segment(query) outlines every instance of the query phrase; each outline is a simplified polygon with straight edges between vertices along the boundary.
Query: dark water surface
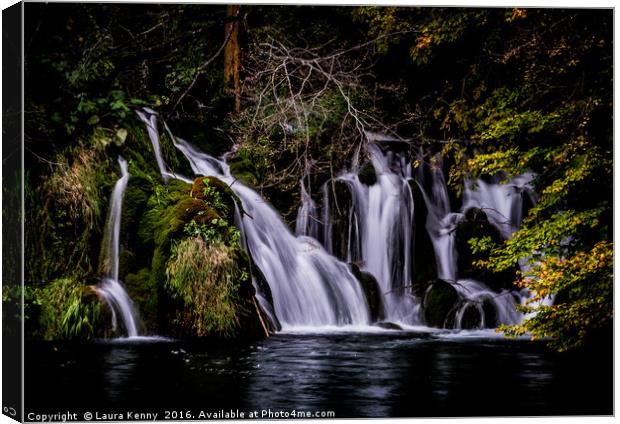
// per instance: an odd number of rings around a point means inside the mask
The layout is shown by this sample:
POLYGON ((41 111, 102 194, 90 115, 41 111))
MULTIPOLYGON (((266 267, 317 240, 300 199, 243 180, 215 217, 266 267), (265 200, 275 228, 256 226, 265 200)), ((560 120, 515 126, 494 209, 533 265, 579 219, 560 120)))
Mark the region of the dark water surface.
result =
POLYGON ((194 419, 200 411, 212 412, 227 410, 254 411, 333 411, 336 418, 357 417, 524 415, 613 414, 613 351, 564 354, 551 353, 541 343, 480 337, 454 337, 396 332, 375 334, 334 334, 278 335, 263 341, 243 343, 163 341, 121 342, 97 342, 85 344, 30 343, 26 345, 26 413, 51 413, 65 410, 82 414, 86 411, 115 412, 138 411, 157 412, 190 410, 194 419))

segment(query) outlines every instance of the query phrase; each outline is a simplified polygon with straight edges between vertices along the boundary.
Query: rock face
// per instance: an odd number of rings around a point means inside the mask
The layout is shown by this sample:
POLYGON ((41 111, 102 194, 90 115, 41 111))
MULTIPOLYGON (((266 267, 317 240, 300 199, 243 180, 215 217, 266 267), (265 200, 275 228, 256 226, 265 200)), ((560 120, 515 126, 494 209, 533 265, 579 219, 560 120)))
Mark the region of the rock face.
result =
POLYGON ((457 291, 450 283, 437 279, 431 283, 427 290, 422 303, 424 321, 428 326, 440 328, 447 328, 452 327, 454 319, 454 314, 460 300, 457 291))
POLYGON ((378 282, 372 274, 360 270, 356 264, 351 263, 350 266, 352 272, 360 283, 364 292, 369 308, 371 316, 371 320, 374 322, 384 319, 385 313, 382 296, 378 282))
POLYGON ((459 223, 456 229, 455 245, 458 253, 457 265, 459 278, 471 278, 482 282, 490 288, 496 291, 506 288, 512 288, 516 275, 516 269, 499 272, 495 272, 477 267, 473 263, 478 260, 487 260, 488 256, 486 253, 482 254, 473 252, 468 242, 471 238, 489 238, 495 243, 501 243, 503 240, 499 232, 494 226, 489 223, 486 213, 478 208, 470 208, 465 213, 464 219, 459 223))
MULTIPOLYGON (((330 245, 333 255, 342 260, 346 260, 348 251, 348 238, 350 222, 349 215, 352 205, 352 196, 349 187, 345 182, 339 180, 327 181, 329 208, 330 212, 331 234, 331 241, 330 245)), ((353 235, 352 239, 357 239, 353 235)))
POLYGON ((422 297, 429 285, 437 277, 437 268, 433 245, 427 230, 426 229, 426 222, 428 211, 419 186, 414 180, 409 182, 412 193, 414 202, 414 225, 413 274, 412 286, 416 296, 422 297))

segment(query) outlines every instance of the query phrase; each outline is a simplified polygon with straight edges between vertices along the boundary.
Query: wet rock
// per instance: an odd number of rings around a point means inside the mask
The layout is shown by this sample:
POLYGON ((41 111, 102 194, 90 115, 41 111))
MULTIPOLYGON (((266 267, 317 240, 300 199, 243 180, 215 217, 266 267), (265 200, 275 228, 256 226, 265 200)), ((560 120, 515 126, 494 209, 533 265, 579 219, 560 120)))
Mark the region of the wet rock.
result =
POLYGON ((384 329, 395 330, 403 330, 403 328, 399 325, 395 323, 387 321, 381 321, 374 324, 373 325, 384 329))
MULTIPOLYGON (((252 263, 251 268, 252 276, 260 292, 265 298, 273 309, 273 298, 272 294, 271 289, 263 273, 257 266, 252 263)), ((261 311, 263 319, 270 333, 274 333, 281 330, 281 325, 278 319, 275 315, 275 313, 269 314, 265 311, 261 311), (272 318, 269 316, 272 315, 272 318)))
POLYGON ((363 290, 370 310, 371 318, 373 322, 379 321, 385 317, 385 313, 382 296, 379 284, 373 275, 369 273, 360 270, 356 264, 351 263, 350 266, 352 272, 359 282, 363 290))
POLYGON ((427 290, 422 303, 424 321, 428 326, 442 328, 451 327, 450 322, 453 322, 455 310, 459 302, 459 296, 455 288, 450 283, 438 279, 433 281, 427 290))
POLYGON ((369 186, 374 185, 377 181, 377 176, 374 167, 371 162, 366 162, 362 167, 358 173, 358 177, 361 183, 369 186))
POLYGON ((256 168, 252 162, 248 159, 243 159, 237 158, 232 160, 229 164, 229 168, 232 175, 239 180, 248 185, 254 187, 258 186, 260 181, 257 176, 258 172, 256 168))
POLYGON ((460 325, 460 329, 478 329, 482 327, 482 317, 480 312, 478 308, 475 304, 470 303, 465 306, 463 311, 460 325))
POLYGON ((489 299, 484 299, 482 304, 482 308, 484 313, 484 328, 496 328, 500 323, 498 320, 496 307, 493 302, 489 299))

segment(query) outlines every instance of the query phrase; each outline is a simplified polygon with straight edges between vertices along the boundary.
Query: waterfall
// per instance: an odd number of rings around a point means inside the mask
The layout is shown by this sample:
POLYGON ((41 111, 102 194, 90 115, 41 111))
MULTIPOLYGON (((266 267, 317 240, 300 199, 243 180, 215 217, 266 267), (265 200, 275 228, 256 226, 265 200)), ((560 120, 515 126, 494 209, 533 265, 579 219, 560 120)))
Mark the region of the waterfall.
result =
MULTIPOLYGON (((383 299, 387 320, 410 324, 418 324, 419 301, 412 295, 413 218, 414 206, 409 181, 411 177, 411 164, 403 154, 396 154, 388 150, 385 154, 376 143, 370 142, 367 149, 378 180, 370 186, 361 183, 359 176, 360 166, 354 164, 353 170, 342 174, 336 179, 347 185, 352 198, 352 205, 348 212, 347 245, 347 255, 346 260, 359 263, 361 269, 372 274, 379 284, 383 299)), ((329 196, 324 196, 325 222, 329 226, 329 196)), ((330 246, 331 230, 325 232, 326 245, 330 246)))
POLYGON ((104 277, 96 288, 97 293, 103 297, 109 306, 112 313, 112 323, 115 331, 117 327, 117 313, 122 318, 128 337, 134 337, 138 335, 137 324, 137 315, 132 302, 119 279, 119 256, 120 232, 122 205, 124 193, 130 176, 127 163, 120 155, 118 159, 121 170, 121 177, 116 183, 111 198, 108 218, 106 225, 106 238, 104 268, 104 277))
POLYGON ((430 166, 431 186, 431 191, 428 195, 423 185, 423 167, 419 167, 418 178, 418 183, 428 211, 426 222, 426 227, 434 248, 439 278, 449 282, 455 282, 457 275, 457 253, 455 249, 455 229, 464 215, 452 212, 446 183, 443 172, 443 161, 440 155, 435 155, 430 166))
POLYGON ((310 195, 307 191, 304 184, 303 179, 300 181, 301 201, 301 205, 298 211, 296 222, 296 235, 301 236, 308 236, 318 240, 319 234, 318 208, 310 195))
POLYGON ((527 194, 533 204, 536 201, 531 183, 534 177, 534 173, 525 173, 512 178, 508 183, 502 183, 503 175, 496 175, 490 184, 480 179, 474 181, 466 180, 464 188, 464 210, 474 207, 484 210, 491 224, 496 227, 504 239, 509 239, 521 224, 524 202, 523 193, 527 194))
POLYGON ((491 290, 482 283, 471 279, 459 279, 457 269, 457 253, 455 245, 456 228, 464 216, 464 212, 471 208, 479 208, 485 212, 491 225, 495 227, 504 239, 509 239, 521 224, 524 204, 524 195, 529 196, 530 201, 534 204, 536 199, 531 183, 535 175, 531 173, 525 173, 514 177, 504 183, 505 175, 497 175, 487 182, 481 179, 464 181, 463 205, 460 212, 452 212, 443 170, 442 156, 438 154, 433 157, 429 166, 431 181, 430 195, 426 191, 424 185, 424 168, 420 168, 418 174, 418 183, 428 210, 426 227, 434 247, 438 268, 438 278, 451 282, 464 301, 456 312, 455 327, 461 328, 463 316, 468 307, 474 306, 480 314, 481 320, 480 327, 492 325, 484 322, 485 313, 481 305, 485 299, 494 306, 498 323, 512 324, 520 322, 524 316, 514 309, 518 300, 522 305, 528 297, 527 289, 519 292, 502 290, 499 294, 491 290))
POLYGON ((464 300, 456 313, 455 320, 455 328, 463 328, 463 319, 468 307, 474 307, 480 315, 480 321, 476 327, 483 328, 494 327, 496 323, 518 323, 521 319, 521 313, 516 310, 516 302, 515 297, 511 291, 503 289, 499 294, 491 290, 482 283, 472 279, 460 279, 454 286, 464 300), (485 301, 493 306, 496 317, 496 322, 487 322, 488 318, 483 306, 485 301))
MULTIPOLYGON (((242 229, 249 253, 265 277, 271 289, 275 314, 284 329, 303 326, 369 325, 369 311, 361 286, 346 264, 329 255, 317 241, 308 237, 293 235, 276 211, 255 191, 236 180, 230 173, 228 165, 224 162, 201 152, 189 143, 177 137, 172 137, 175 146, 188 160, 194 173, 200 176, 214 176, 227 183, 240 199, 245 213, 241 216, 242 229)), ((155 150, 160 145, 156 131, 148 131, 155 150)), ((153 126, 154 114, 140 116, 149 128, 153 126)))
MULTIPOLYGON (((505 289, 497 293, 481 282, 470 279, 459 279, 455 241, 457 227, 468 208, 476 207, 485 211, 491 224, 496 228, 504 239, 508 239, 520 227, 526 194, 532 204, 536 199, 531 184, 535 174, 527 173, 514 177, 504 185, 500 175, 488 180, 465 181, 461 210, 453 210, 444 176, 442 155, 434 155, 430 165, 421 165, 414 179, 408 153, 389 150, 398 144, 376 134, 368 136, 367 153, 376 175, 376 181, 359 180, 363 168, 360 164, 361 152, 357 152, 351 168, 322 187, 323 204, 320 210, 309 193, 306 176, 300 180, 300 206, 297 216, 295 235, 289 229, 275 209, 256 192, 233 177, 226 162, 204 153, 186 141, 174 136, 163 123, 173 144, 187 159, 195 176, 215 176, 229 185, 241 201, 243 213, 237 210, 236 223, 242 234, 242 244, 264 276, 271 292, 272 302, 268 301, 254 280, 258 303, 273 322, 279 322, 283 328, 356 325, 370 324, 369 308, 360 284, 345 263, 335 257, 358 264, 362 270, 373 275, 379 284, 386 320, 409 324, 420 324, 421 301, 412 291, 413 267, 414 202, 410 184, 417 183, 428 212, 425 226, 431 240, 437 264, 437 277, 453 285, 461 299, 454 316, 455 328, 471 324, 471 308, 476 309, 480 321, 476 325, 482 328, 501 323, 518 323, 523 316, 514 309, 517 302, 523 302, 528 295, 505 289), (335 184, 343 185, 350 195, 343 210, 342 205, 332 204, 336 190, 335 184), (340 217, 338 223, 331 219, 337 210, 340 217), (333 241, 336 236, 341 237, 337 248, 333 241), (493 308, 493 318, 489 314, 489 308, 493 308)), ((177 175, 169 170, 162 156, 155 112, 145 108, 137 113, 146 125, 163 179, 176 178, 191 183, 191 179, 177 175)))

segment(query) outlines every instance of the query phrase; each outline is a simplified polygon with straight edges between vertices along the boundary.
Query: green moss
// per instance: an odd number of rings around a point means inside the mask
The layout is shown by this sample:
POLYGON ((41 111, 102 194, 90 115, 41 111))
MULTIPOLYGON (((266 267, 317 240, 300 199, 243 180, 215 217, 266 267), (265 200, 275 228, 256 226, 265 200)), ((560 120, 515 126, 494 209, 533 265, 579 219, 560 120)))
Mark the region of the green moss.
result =
POLYGON ((230 171, 233 176, 244 183, 250 186, 256 187, 260 184, 260 180, 257 176, 258 172, 256 168, 252 162, 248 159, 241 158, 233 160, 230 164, 230 171))
POLYGON ((146 327, 151 331, 153 331, 158 320, 158 302, 159 304, 158 288, 150 277, 151 273, 150 269, 145 267, 140 269, 135 273, 127 274, 124 279, 125 285, 130 296, 136 305, 139 305, 140 315, 143 321, 150 324, 146 327))
MULTIPOLYGON (((228 336, 241 333, 239 322, 252 310, 247 306, 249 292, 253 293, 247 270, 248 264, 247 256, 241 255, 239 244, 239 232, 232 223, 237 198, 227 185, 218 179, 199 177, 192 185, 172 180, 168 185, 155 184, 146 203, 146 211, 142 213, 136 233, 138 243, 135 251, 151 252, 144 263, 139 263, 137 270, 125 277, 126 285, 135 302, 139 305, 148 328, 176 336, 194 336, 211 335, 228 336), (207 275, 205 269, 219 250, 212 246, 223 245, 230 257, 220 257, 220 262, 211 264, 211 271, 219 267, 221 262, 231 266, 230 275, 237 275, 234 287, 229 287, 232 300, 218 303, 214 310, 210 303, 216 295, 206 287, 198 286, 199 282, 190 278, 192 271, 206 282, 207 275), (205 246, 190 245, 188 240, 199 240, 205 246), (194 262, 183 264, 174 258, 180 257, 194 262), (202 310, 208 302, 210 311, 202 310), (188 298, 186 290, 192 293, 188 298)), ((215 274, 211 276, 218 281, 219 274, 215 274)), ((120 256, 132 256, 131 251, 120 256)))

